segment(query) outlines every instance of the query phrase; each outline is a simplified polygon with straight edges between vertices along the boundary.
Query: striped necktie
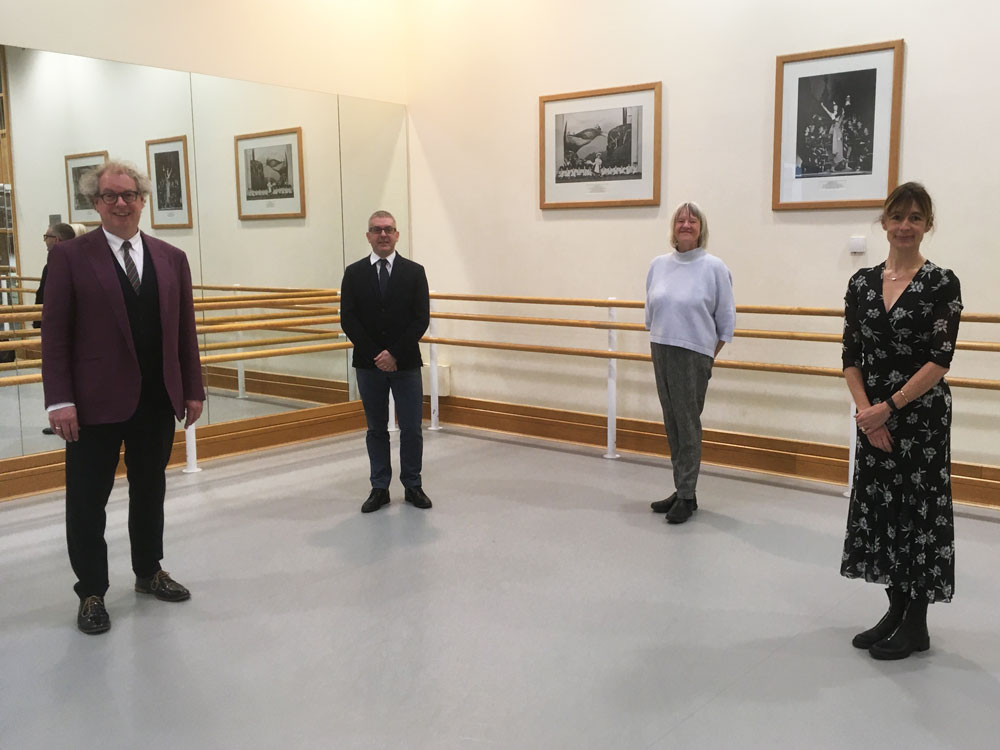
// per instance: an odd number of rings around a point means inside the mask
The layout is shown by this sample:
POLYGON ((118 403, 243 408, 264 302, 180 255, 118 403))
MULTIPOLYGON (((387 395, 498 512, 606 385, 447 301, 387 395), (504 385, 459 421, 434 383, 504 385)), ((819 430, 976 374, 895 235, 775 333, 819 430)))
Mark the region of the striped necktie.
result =
POLYGON ((127 241, 122 244, 122 249, 124 260, 124 266, 127 277, 133 288, 138 295, 140 291, 141 283, 137 270, 131 255, 132 245, 127 241))

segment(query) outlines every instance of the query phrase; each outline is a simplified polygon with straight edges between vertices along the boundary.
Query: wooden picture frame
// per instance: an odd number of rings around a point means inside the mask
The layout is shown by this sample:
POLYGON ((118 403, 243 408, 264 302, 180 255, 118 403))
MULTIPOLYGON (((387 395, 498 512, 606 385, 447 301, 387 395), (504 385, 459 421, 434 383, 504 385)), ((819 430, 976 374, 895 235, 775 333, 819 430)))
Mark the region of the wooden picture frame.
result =
POLYGON ((191 205, 187 135, 149 140, 145 142, 148 175, 152 184, 152 192, 149 200, 151 227, 155 229, 188 228, 193 227, 191 205))
POLYGON ((240 220, 304 218, 306 214, 301 127, 234 136, 238 215, 240 220))
POLYGON ((108 160, 108 150, 67 155, 65 157, 65 163, 68 209, 68 223, 77 223, 89 226, 99 225, 101 221, 100 215, 91 201, 81 194, 79 188, 79 180, 82 175, 91 168, 105 164, 108 160))
POLYGON ((778 56, 776 66, 772 210, 795 210, 880 207, 898 181, 904 40, 894 41, 778 56))
POLYGON ((657 82, 539 97, 539 188, 541 209, 581 208, 660 205, 661 126, 662 83, 657 82))

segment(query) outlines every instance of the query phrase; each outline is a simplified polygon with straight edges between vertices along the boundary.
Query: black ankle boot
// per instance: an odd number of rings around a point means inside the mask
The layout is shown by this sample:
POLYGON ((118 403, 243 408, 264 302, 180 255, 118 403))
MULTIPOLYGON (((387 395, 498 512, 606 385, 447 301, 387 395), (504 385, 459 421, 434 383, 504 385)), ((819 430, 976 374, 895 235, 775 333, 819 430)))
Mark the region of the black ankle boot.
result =
POLYGON ((929 649, 929 635, 927 625, 927 614, 928 600, 922 596, 909 600, 899 625, 891 635, 873 645, 869 650, 871 657, 878 660, 894 660, 906 658, 911 655, 914 651, 921 652, 929 649))
POLYGON ((885 589, 889 600, 889 609, 875 626, 856 635, 853 639, 852 644, 855 648, 864 649, 869 649, 878 642, 892 634, 901 622, 908 597, 906 593, 902 592, 896 587, 889 586, 885 589))

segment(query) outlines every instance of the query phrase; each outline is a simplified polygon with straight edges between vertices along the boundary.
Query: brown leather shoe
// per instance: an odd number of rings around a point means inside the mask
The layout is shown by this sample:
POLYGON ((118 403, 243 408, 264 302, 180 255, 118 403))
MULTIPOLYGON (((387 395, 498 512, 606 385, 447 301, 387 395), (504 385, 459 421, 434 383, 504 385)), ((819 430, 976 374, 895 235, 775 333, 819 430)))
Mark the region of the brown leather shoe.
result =
POLYGON ((167 571, 161 570, 148 578, 136 577, 135 591, 139 593, 150 594, 163 601, 172 602, 180 602, 190 599, 190 593, 188 589, 172 579, 167 571))
POLYGON ((104 606, 103 597, 94 595, 81 600, 78 612, 77 623, 79 631, 91 635, 107 632, 111 626, 110 618, 104 606))
POLYGON ((424 492, 421 487, 409 487, 405 489, 405 500, 420 509, 428 509, 432 507, 432 502, 424 492))

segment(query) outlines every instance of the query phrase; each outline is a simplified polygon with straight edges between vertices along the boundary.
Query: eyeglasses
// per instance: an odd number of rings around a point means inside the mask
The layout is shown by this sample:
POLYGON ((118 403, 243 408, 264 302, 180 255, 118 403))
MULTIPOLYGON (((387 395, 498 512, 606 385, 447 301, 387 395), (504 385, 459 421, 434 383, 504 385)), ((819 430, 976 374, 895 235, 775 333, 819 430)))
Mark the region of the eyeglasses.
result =
POLYGON ((370 226, 367 231, 372 234, 379 235, 383 233, 389 235, 396 233, 396 228, 390 226, 386 227, 382 227, 370 226))
POLYGON ((125 191, 118 193, 110 191, 104 191, 98 196, 102 202, 108 205, 115 205, 120 197, 126 204, 134 203, 140 196, 139 191, 125 191))
POLYGON ((57 236, 52 234, 46 233, 47 234, 43 234, 43 240, 52 239, 57 239, 57 236))

